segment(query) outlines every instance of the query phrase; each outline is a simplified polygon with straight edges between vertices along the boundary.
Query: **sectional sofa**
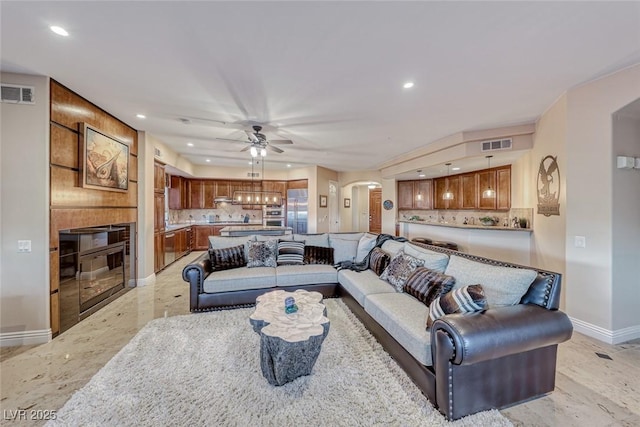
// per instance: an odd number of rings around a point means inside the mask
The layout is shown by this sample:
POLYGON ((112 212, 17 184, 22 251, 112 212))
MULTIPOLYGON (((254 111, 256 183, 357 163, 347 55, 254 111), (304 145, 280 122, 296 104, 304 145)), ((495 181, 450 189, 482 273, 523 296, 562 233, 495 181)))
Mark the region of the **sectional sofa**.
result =
MULTIPOLYGON (((558 309, 561 286, 561 274, 502 262, 425 244, 388 239, 375 251, 393 259, 400 254, 419 260, 422 265, 456 280, 461 285, 481 284, 484 288, 484 308, 473 313, 444 315, 427 324, 433 304, 427 305, 413 291, 390 285, 389 279, 369 268, 363 271, 336 268, 327 264, 279 265, 272 267, 242 267, 216 271, 211 262, 214 253, 245 244, 247 239, 211 237, 209 251, 183 269, 183 279, 189 283, 191 311, 195 312, 252 305, 259 294, 276 289, 293 290, 298 289, 317 290, 327 297, 340 297, 419 387, 439 411, 452 420, 487 409, 498 409, 551 392, 554 388, 557 345, 571 338, 572 326, 567 316, 558 309)), ((311 234, 290 236, 293 241, 304 241, 305 246, 331 248, 335 262, 364 260, 375 243, 376 236, 366 233, 311 234)), ((251 240, 268 240, 267 236, 252 236, 251 240)))

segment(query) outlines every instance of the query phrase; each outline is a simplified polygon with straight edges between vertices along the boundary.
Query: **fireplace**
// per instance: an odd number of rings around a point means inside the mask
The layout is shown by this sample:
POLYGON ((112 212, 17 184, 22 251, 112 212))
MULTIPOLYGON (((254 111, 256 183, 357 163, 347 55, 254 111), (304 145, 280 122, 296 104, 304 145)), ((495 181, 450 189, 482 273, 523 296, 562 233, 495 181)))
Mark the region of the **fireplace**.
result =
POLYGON ((128 283, 130 263, 131 224, 64 230, 60 234, 60 334, 129 290, 128 283))

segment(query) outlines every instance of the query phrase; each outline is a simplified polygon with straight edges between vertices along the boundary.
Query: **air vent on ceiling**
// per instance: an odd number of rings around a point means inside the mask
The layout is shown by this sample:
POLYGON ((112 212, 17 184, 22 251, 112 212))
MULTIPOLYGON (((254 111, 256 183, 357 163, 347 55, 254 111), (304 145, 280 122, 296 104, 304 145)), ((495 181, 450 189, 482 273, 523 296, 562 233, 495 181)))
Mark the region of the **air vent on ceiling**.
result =
POLYGON ((1 101, 9 103, 30 104, 35 104, 35 100, 34 93, 35 88, 30 86, 24 86, 9 84, 1 83, 1 101))
POLYGON ((260 173, 258 172, 248 172, 247 175, 247 177, 253 178, 257 178, 260 177, 260 173))
POLYGON ((512 138, 507 138, 505 139, 501 139, 486 141, 481 142, 481 151, 485 152, 486 151, 503 150, 512 148, 512 138))

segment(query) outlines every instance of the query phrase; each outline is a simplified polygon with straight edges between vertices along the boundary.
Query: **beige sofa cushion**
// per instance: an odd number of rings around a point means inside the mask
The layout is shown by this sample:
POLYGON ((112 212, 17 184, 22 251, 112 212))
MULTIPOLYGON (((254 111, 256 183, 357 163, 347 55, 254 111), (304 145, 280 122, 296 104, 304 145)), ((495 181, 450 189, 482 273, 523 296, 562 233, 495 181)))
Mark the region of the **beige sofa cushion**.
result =
POLYGON ((367 270, 360 272, 345 269, 338 271, 338 281, 361 306, 364 306, 366 296, 375 293, 395 293, 395 288, 385 281, 381 280, 372 270, 367 270))
POLYGON ((442 273, 445 271, 449 261, 449 256, 443 253, 438 252, 423 248, 408 242, 406 242, 403 249, 406 254, 418 259, 423 260, 424 262, 423 266, 432 270, 442 273))
POLYGON ((203 284, 203 291, 206 293, 215 293, 233 291, 254 289, 271 288, 276 286, 276 268, 272 267, 257 267, 251 268, 244 267, 227 270, 217 271, 212 272, 205 280, 203 284))
POLYGON ((330 284, 337 283, 337 271, 332 265, 310 264, 308 265, 279 265, 276 269, 276 282, 277 286, 289 286, 313 284, 330 284))

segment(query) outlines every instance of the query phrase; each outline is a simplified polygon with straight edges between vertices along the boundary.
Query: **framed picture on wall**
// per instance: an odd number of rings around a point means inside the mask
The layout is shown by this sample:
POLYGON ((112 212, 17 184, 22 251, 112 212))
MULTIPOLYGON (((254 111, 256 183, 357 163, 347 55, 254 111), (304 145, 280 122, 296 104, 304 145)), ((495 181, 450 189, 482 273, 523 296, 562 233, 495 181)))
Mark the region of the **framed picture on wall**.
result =
POLYGON ((326 195, 320 195, 319 198, 319 207, 327 207, 328 205, 328 199, 326 195))
POLYGON ((79 180, 80 187, 103 190, 124 192, 128 192, 129 154, 129 145, 83 122, 80 129, 79 162, 80 169, 79 180))
POLYGON ((350 208, 351 206, 351 200, 349 198, 345 198, 344 201, 344 207, 346 208, 350 208))

